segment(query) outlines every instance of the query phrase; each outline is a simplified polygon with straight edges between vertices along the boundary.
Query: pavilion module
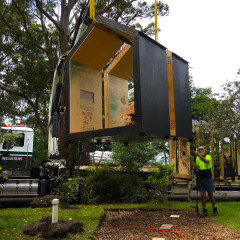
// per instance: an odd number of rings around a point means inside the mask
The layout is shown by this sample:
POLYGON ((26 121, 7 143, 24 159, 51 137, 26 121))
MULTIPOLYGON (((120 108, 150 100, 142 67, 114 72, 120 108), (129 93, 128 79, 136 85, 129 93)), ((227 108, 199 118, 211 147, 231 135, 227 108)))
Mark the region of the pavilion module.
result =
POLYGON ((66 140, 70 141, 75 139, 91 141, 100 139, 109 141, 125 141, 160 138, 180 137, 191 139, 192 133, 188 62, 177 55, 169 51, 163 46, 141 32, 98 15, 96 25, 89 24, 65 59, 64 72, 66 117, 66 140))

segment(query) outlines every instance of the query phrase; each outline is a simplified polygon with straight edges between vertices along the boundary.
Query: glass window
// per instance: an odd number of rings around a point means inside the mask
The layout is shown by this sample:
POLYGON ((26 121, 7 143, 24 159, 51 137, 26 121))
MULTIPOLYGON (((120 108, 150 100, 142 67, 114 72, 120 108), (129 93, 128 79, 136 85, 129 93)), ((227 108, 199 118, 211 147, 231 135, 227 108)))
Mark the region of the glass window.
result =
MULTIPOLYGON (((11 142, 4 141, 3 145, 3 149, 10 149, 14 147, 23 147, 24 145, 24 135, 25 137, 24 133, 18 133, 17 132, 18 136, 14 138, 11 142)), ((14 137, 14 132, 13 135, 14 137)))

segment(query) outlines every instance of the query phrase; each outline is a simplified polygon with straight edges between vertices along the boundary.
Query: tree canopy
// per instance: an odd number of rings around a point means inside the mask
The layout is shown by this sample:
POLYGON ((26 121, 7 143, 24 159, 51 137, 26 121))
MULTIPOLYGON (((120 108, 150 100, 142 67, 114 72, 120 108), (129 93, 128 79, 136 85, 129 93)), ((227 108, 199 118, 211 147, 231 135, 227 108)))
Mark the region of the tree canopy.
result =
POLYGON ((190 83, 191 99, 191 104, 192 118, 196 120, 203 120, 205 117, 208 111, 208 107, 211 102, 215 100, 211 88, 204 88, 196 87, 193 82, 193 79, 190 79, 190 83))
POLYGON ((229 143, 233 141, 237 143, 236 147, 240 150, 240 127, 239 123, 240 111, 239 97, 240 89, 240 85, 238 81, 229 82, 227 81, 222 87, 223 93, 216 96, 213 95, 211 89, 207 88, 203 89, 194 87, 192 90, 192 96, 191 101, 192 113, 192 117, 200 121, 200 124, 198 128, 197 141, 199 145, 213 146, 217 146, 220 144, 222 148, 226 150, 230 147, 229 143))

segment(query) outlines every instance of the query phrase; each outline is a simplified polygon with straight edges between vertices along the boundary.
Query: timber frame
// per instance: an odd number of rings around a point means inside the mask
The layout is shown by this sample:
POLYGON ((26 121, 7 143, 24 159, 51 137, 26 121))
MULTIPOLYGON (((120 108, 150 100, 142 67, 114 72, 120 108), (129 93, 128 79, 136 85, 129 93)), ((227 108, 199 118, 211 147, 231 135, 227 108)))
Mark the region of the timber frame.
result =
MULTIPOLYGON (((209 144, 205 145, 209 149, 209 153, 212 157, 212 161, 213 177, 218 180, 226 180, 230 179, 233 181, 238 180, 240 175, 240 153, 237 147, 237 142, 233 139, 229 139, 228 147, 226 148, 223 147, 223 141, 214 141, 213 134, 210 134, 209 144), (215 156, 219 155, 219 157, 215 156)), ((192 150, 197 151, 197 146, 196 142, 190 142, 185 138, 176 138, 178 139, 171 138, 169 141, 169 165, 174 165, 174 169, 173 174, 175 178, 180 178, 191 179, 193 172, 192 165, 190 160, 191 156, 190 152, 192 148, 192 150)), ((199 122, 197 120, 193 120, 192 129, 194 134, 198 139, 198 126, 199 122)))

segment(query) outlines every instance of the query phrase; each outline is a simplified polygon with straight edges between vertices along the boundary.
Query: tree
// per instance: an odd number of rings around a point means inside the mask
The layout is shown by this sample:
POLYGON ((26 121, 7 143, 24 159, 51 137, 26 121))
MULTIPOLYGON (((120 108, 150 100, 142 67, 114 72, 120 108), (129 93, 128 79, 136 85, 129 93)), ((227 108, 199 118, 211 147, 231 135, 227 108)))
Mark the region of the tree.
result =
POLYGON ((30 6, 27 1, 18 1, 19 6, 13 1, 9 4, 5 1, 1 1, 1 11, 0 9, 1 27, 2 30, 1 35, 3 48, 1 50, 2 62, 2 66, 0 78, 0 87, 4 92, 7 101, 13 99, 18 100, 18 106, 14 105, 8 111, 17 113, 18 110, 20 117, 25 116, 25 118, 34 115, 35 117, 35 121, 42 131, 47 132, 47 107, 51 83, 51 79, 55 66, 55 62, 51 56, 47 59, 43 50, 44 40, 43 36, 39 30, 39 26, 34 15, 29 14, 30 10, 30 6), (38 43, 38 49, 36 46, 38 43), (33 42, 36 43, 34 46, 33 42))
POLYGON ((240 111, 239 98, 240 88, 239 82, 235 81, 233 82, 228 82, 223 86, 224 94, 220 95, 219 100, 212 100, 208 105, 207 110, 202 121, 199 126, 196 140, 199 146, 202 145, 208 146, 214 159, 220 159, 219 147, 225 151, 229 151, 231 143, 236 142, 236 148, 240 149, 240 138, 239 117, 240 111))
POLYGON ((192 77, 190 77, 190 85, 191 99, 191 103, 192 119, 199 120, 203 120, 205 117, 209 108, 209 106, 213 101, 217 101, 216 100, 214 97, 214 95, 211 88, 202 88, 196 87, 193 83, 192 77))
POLYGON ((156 170, 152 170, 150 175, 147 180, 147 183, 149 183, 157 188, 162 192, 166 192, 170 187, 173 182, 173 178, 171 178, 172 173, 173 173, 174 166, 165 165, 158 163, 154 164, 159 168, 156 170))
POLYGON ((223 86, 224 93, 220 96, 220 100, 218 102, 214 102, 210 105, 208 113, 206 117, 206 120, 211 123, 212 126, 220 132, 223 136, 230 137, 234 135, 237 136, 239 135, 240 125, 239 126, 240 108, 240 100, 239 96, 240 90, 240 85, 238 81, 233 81, 235 82, 228 82, 225 84, 223 86))
POLYGON ((121 143, 117 143, 113 145, 112 151, 113 153, 112 158, 118 162, 121 166, 121 170, 128 172, 138 172, 143 166, 148 164, 152 159, 153 161, 155 157, 159 152, 154 144, 147 142, 140 143, 136 142, 138 143, 129 143, 126 147, 125 145, 121 143))

